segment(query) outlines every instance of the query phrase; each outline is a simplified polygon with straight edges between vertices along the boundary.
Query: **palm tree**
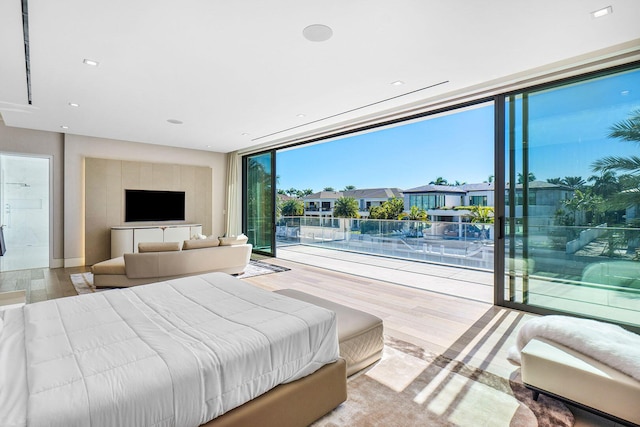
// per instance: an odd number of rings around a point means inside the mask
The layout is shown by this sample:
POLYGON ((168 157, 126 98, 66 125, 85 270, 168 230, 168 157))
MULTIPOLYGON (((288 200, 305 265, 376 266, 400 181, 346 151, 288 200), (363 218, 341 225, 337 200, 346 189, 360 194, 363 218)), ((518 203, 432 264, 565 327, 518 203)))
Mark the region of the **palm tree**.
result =
MULTIPOLYGON (((536 177, 534 173, 533 172, 529 172, 528 175, 528 182, 531 182, 536 180, 536 177)), ((524 176, 522 173, 518 173, 518 184, 523 184, 524 182, 524 176)))
POLYGON ((410 211, 407 213, 403 213, 400 215, 400 219, 405 219, 417 221, 425 221, 428 219, 428 215, 426 211, 422 208, 418 208, 417 206, 411 206, 410 211))
POLYGON ((563 184, 563 182, 562 178, 558 177, 554 178, 548 178, 547 177, 546 182, 549 183, 557 185, 563 184))
POLYGON ((494 208, 489 206, 479 206, 475 205, 470 207, 470 214, 469 214, 471 222, 475 224, 480 224, 482 237, 483 239, 487 239, 486 233, 485 224, 493 224, 495 220, 494 215, 494 208))
POLYGON ((349 191, 354 190, 357 188, 353 185, 346 185, 342 191, 349 191))
POLYGON ((303 215, 304 209, 303 201, 295 199, 291 199, 283 203, 280 210, 282 216, 299 216, 303 215))
POLYGON ((354 198, 348 197, 341 197, 336 200, 334 205, 333 214, 334 217, 351 218, 356 218, 360 215, 358 214, 359 208, 358 202, 354 198))
POLYGON ((617 193, 621 190, 621 186, 615 172, 608 170, 603 170, 600 175, 593 175, 588 178, 588 181, 593 183, 592 191, 596 194, 606 198, 607 197, 616 193, 617 193))
POLYGON ((575 190, 576 189, 582 189, 586 182, 582 178, 581 176, 567 176, 563 178, 561 183, 575 190))
POLYGON ((331 192, 336 190, 332 187, 326 187, 322 190, 324 191, 331 192))
POLYGON ((292 196, 297 195, 298 191, 298 190, 292 187, 290 189, 286 190, 285 191, 286 194, 290 196, 292 196))
POLYGON ((435 181, 432 181, 428 184, 431 185, 449 185, 448 181, 442 177, 437 177, 435 181))
MULTIPOLYGON (((607 156, 592 163, 592 170, 598 172, 608 170, 626 171, 635 174, 640 173, 640 157, 636 156, 623 157, 621 156, 607 156)), ((609 138, 617 138, 623 140, 640 144, 640 109, 633 112, 631 118, 612 125, 610 129, 609 138)))

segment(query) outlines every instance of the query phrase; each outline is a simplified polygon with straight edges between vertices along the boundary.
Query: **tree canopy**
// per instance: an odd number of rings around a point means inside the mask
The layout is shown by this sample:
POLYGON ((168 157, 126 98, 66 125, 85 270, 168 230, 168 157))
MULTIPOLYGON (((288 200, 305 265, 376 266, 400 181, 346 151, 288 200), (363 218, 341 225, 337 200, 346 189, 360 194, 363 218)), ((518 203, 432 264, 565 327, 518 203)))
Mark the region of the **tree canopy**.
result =
POLYGON ((402 198, 394 197, 384 202, 379 206, 372 206, 369 210, 369 218, 374 219, 388 219, 397 220, 400 216, 404 210, 404 202, 402 198))
POLYGON ((356 218, 360 215, 358 214, 359 208, 358 202, 354 198, 348 197, 339 197, 334 204, 333 215, 335 217, 352 218, 356 218))
POLYGON ((302 201, 297 199, 291 199, 286 201, 281 205, 281 209, 280 211, 282 216, 299 216, 303 215, 304 211, 304 205, 302 201))

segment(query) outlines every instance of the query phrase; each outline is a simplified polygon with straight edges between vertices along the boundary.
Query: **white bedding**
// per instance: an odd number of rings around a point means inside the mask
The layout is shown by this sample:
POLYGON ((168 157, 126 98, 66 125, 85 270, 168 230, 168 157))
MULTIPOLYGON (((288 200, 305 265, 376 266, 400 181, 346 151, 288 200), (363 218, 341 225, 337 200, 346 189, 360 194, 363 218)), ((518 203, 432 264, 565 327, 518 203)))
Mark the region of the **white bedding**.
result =
POLYGON ((202 275, 130 288, 42 302, 2 312, 4 327, 0 336, 0 426, 13 426, 198 426, 283 383, 298 379, 337 359, 339 355, 335 313, 309 304, 260 289, 222 273, 202 275))

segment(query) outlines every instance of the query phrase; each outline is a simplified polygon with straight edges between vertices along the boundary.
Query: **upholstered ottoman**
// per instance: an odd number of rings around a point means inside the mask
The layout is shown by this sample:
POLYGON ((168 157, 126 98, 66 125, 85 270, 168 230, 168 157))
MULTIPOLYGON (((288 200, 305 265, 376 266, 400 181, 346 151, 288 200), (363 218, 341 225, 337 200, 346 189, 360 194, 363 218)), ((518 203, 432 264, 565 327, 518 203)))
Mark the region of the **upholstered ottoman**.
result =
POLYGON ((521 353, 521 372, 523 384, 536 392, 552 395, 624 424, 640 425, 640 382, 598 361, 560 344, 540 338, 530 340, 521 353))
POLYGON ((337 326, 339 339, 340 355, 347 361, 347 376, 351 375, 379 360, 382 355, 383 345, 383 323, 381 319, 371 314, 335 303, 303 292, 291 289, 282 289, 275 292, 322 307, 335 312, 337 316, 337 326))

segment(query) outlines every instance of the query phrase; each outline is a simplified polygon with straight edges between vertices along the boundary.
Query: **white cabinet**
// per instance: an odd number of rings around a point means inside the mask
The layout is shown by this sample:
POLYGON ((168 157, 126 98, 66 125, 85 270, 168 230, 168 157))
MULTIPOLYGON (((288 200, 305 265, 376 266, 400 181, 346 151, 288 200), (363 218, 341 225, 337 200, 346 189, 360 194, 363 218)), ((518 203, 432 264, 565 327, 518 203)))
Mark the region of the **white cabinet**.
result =
POLYGON ((187 224, 185 225, 157 226, 131 227, 120 226, 111 228, 111 258, 115 258, 121 256, 125 253, 138 253, 138 243, 143 242, 180 242, 190 239, 191 236, 202 233, 202 224, 187 224))

